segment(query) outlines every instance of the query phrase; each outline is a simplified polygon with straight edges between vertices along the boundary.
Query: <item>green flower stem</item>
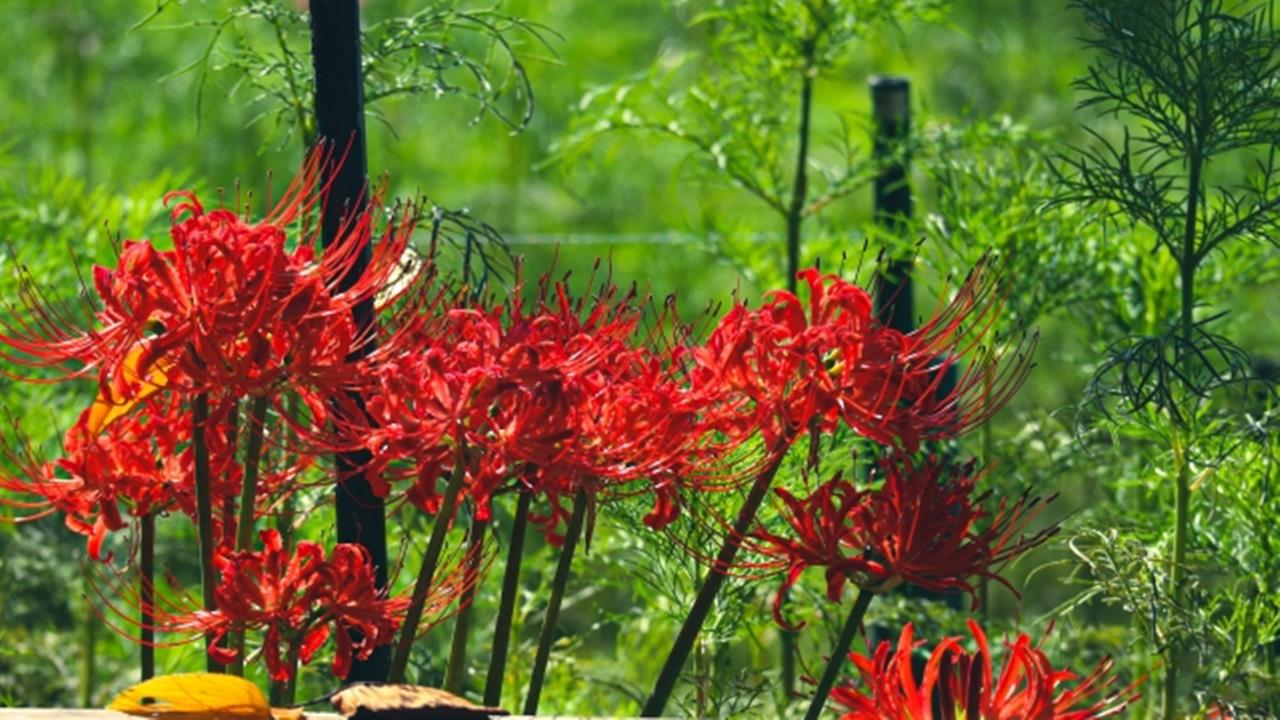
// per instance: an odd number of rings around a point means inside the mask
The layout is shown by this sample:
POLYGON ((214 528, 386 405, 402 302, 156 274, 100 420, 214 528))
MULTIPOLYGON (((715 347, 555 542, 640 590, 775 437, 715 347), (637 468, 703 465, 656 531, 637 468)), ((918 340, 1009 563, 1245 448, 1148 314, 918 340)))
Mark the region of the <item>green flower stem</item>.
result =
POLYGON ((641 717, 656 717, 661 716, 678 680, 683 667, 712 608, 725 579, 725 573, 732 564, 777 472, 790 445, 791 437, 787 437, 767 465, 755 479, 733 525, 720 550, 712 567, 708 569, 692 606, 674 642, 653 689, 641 712, 641 717))
POLYGON ((286 707, 294 704, 299 663, 299 658, 302 641, 302 637, 293 637, 289 643, 285 661, 287 666, 290 670, 289 678, 285 680, 274 680, 270 682, 268 695, 269 703, 272 707, 286 707))
POLYGON ((796 653, 798 637, 798 632, 784 628, 779 630, 779 634, 781 642, 781 700, 783 708, 790 703, 795 687, 796 665, 796 653))
MULTIPOLYGON (((445 691, 462 695, 463 689, 472 605, 476 592, 476 583, 470 583, 466 587, 460 599, 460 606, 456 616, 444 684, 445 691)), ((468 554, 466 558, 468 578, 478 578, 488 522, 473 519, 470 530, 468 554)))
MULTIPOLYGON (((202 584, 202 596, 204 609, 208 611, 216 610, 215 587, 216 580, 213 563, 214 539, 212 511, 210 459, 205 434, 209 418, 209 399, 207 394, 199 392, 194 399, 192 415, 192 443, 194 459, 194 481, 196 493, 197 526, 202 584)), ((224 669, 210 657, 207 652, 212 642, 212 636, 206 635, 206 668, 208 672, 219 673, 224 669)))
POLYGON ((140 678, 143 682, 155 676, 154 620, 150 610, 154 605, 154 586, 155 516, 154 512, 148 512, 139 519, 140 534, 139 543, 139 595, 141 608, 140 617, 140 678))
MULTIPOLYGON (((275 513, 274 524, 281 536, 282 544, 285 550, 292 552, 293 546, 294 523, 297 512, 297 506, 295 495, 290 493, 282 501, 279 510, 275 513)), ((296 393, 289 392, 285 395, 283 401, 283 413, 288 417, 296 417, 296 412, 299 401, 296 393)), ((288 423, 284 423, 285 447, 293 447, 296 439, 296 433, 288 423)), ((291 466, 296 459, 286 451, 282 462, 285 467, 291 466)))
MULTIPOLYGON (((250 414, 244 462, 243 483, 239 500, 237 526, 236 551, 246 551, 251 549, 254 530, 257 494, 269 396, 261 395, 254 398, 250 407, 250 414)), ((240 676, 244 675, 245 635, 243 630, 232 632, 230 641, 236 652, 235 658, 228 668, 229 673, 240 676)))
POLYGON ((91 584, 87 573, 84 578, 84 587, 83 591, 86 607, 82 616, 81 635, 80 639, 81 645, 80 670, 79 705, 85 709, 93 706, 93 697, 96 681, 96 652, 98 619, 90 600, 91 584))
POLYGON ((816 71, 814 64, 817 48, 815 38, 805 39, 803 46, 804 67, 802 72, 800 92, 799 124, 797 135, 798 143, 791 197, 785 213, 787 236, 787 274, 786 281, 788 291, 795 293, 801 253, 802 229, 808 192, 808 170, 813 84, 816 71))
MULTIPOLYGON (((1188 180, 1182 254, 1179 258, 1181 286, 1181 332, 1186 346, 1191 347, 1194 336, 1195 274, 1197 267, 1197 220, 1205 159, 1198 148, 1194 148, 1188 155, 1188 180)), ((1174 542, 1170 573, 1171 595, 1175 609, 1182 607, 1189 515, 1191 473, 1189 447, 1181 447, 1181 442, 1175 432, 1174 448, 1176 472, 1174 542)), ((1162 702, 1162 717, 1176 718, 1178 676, 1182 658, 1181 644, 1178 638, 1171 638, 1168 647, 1162 702)), ((1183 359, 1183 373, 1191 376, 1191 359, 1189 355, 1183 359)))
MULTIPOLYGON (((1182 589, 1186 551, 1186 538, 1189 521, 1190 471, 1189 464, 1181 452, 1175 452, 1179 457, 1175 460, 1177 467, 1175 504, 1174 549, 1171 570, 1171 583, 1175 608, 1181 607, 1182 589)), ((1169 638, 1162 701, 1162 717, 1175 717, 1177 702, 1177 690, 1181 652, 1179 645, 1179 638, 1169 638)))
POLYGON ((520 491, 518 497, 505 567, 498 616, 496 622, 484 695, 484 704, 490 706, 500 706, 506 662, 516 599, 519 591, 519 576, 522 559, 530 505, 532 497, 529 492, 520 491))
POLYGON ((571 568, 576 545, 583 528, 588 502, 586 491, 580 488, 575 496, 572 514, 565 532, 564 543, 560 553, 539 638, 523 713, 527 715, 536 715, 552 644, 555 638, 556 626, 571 568))
POLYGON ((441 507, 436 516, 426 551, 422 560, 403 627, 393 654, 388 682, 403 684, 412 647, 444 544, 456 507, 465 474, 465 464, 459 452, 459 458, 451 475, 443 499, 441 507))
MULTIPOLYGON (((995 448, 993 424, 990 412, 987 407, 993 392, 994 380, 994 367, 988 365, 983 374, 983 401, 984 405, 983 413, 986 418, 980 428, 983 467, 991 468, 995 462, 995 448)), ((984 575, 979 582, 979 619, 985 623, 990 617, 990 579, 984 575)))
POLYGON ((861 626, 863 617, 875 593, 862 588, 857 597, 830 657, 807 712, 804 720, 817 720, 821 715, 826 705, 828 697, 842 668, 847 664, 847 656, 853 640, 861 626))

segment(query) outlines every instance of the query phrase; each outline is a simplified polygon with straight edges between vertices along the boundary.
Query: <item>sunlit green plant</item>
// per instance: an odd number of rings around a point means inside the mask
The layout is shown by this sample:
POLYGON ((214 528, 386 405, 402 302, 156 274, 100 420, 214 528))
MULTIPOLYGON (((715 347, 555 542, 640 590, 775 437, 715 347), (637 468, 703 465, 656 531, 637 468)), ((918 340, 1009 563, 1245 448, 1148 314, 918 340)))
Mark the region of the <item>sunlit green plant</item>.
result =
MULTIPOLYGON (((1241 389, 1254 386, 1248 354, 1213 327, 1219 316, 1198 312, 1207 302, 1196 283, 1219 251, 1234 244, 1274 242, 1280 226, 1280 177, 1277 173, 1275 139, 1280 131, 1280 91, 1274 80, 1280 68, 1280 37, 1270 3, 1223 0, 1079 0, 1073 3, 1090 25, 1088 44, 1098 55, 1077 87, 1085 94, 1082 106, 1118 120, 1117 132, 1102 124, 1090 129, 1094 142, 1058 163, 1061 201, 1078 202, 1099 211, 1102 222, 1118 226, 1143 226, 1158 252, 1176 263, 1179 292, 1175 317, 1165 317, 1158 332, 1117 342, 1093 382, 1091 395, 1108 418, 1163 446, 1168 453, 1154 462, 1173 483, 1173 512, 1167 576, 1154 586, 1172 611, 1165 618, 1189 617, 1194 607, 1226 601, 1229 596, 1216 592, 1212 601, 1193 594, 1193 588, 1208 587, 1209 564, 1198 562, 1192 548, 1193 522, 1210 510, 1201 503, 1192 508, 1193 491, 1231 455, 1220 439, 1243 425, 1230 419, 1240 414, 1233 398, 1241 389)), ((1186 670, 1196 631, 1174 622, 1152 623, 1155 646, 1164 658, 1163 716, 1174 717, 1189 686, 1178 679, 1186 670)), ((1206 527, 1199 551, 1208 545, 1207 562, 1219 553, 1207 544, 1212 532, 1206 527)), ((1114 563, 1103 571, 1129 576, 1126 564, 1114 563)), ((1130 612, 1140 612, 1136 602, 1128 602, 1130 612)), ((1203 672, 1193 674, 1200 690, 1203 672)))
MULTIPOLYGON (((530 42, 536 51, 549 51, 552 32, 543 26, 493 8, 474 9, 456 0, 433 0, 411 14, 377 19, 361 30, 367 111, 372 118, 387 122, 378 110, 380 102, 399 97, 460 97, 475 106, 474 121, 490 114, 516 131, 525 127, 533 116, 534 97, 523 54, 530 42)), ((211 78, 222 73, 231 78, 230 96, 247 93, 247 101, 259 109, 250 122, 269 120, 286 140, 295 136, 310 144, 315 134, 313 107, 314 84, 305 3, 287 3, 276 0, 244 0, 215 18, 183 21, 179 27, 211 30, 200 55, 176 73, 194 72, 197 76, 196 109, 199 118, 211 78)), ((168 11, 173 0, 162 0, 148 22, 168 11)))
POLYGON ((745 0, 731 3, 685 2, 693 11, 691 26, 707 34, 709 45, 705 57, 686 55, 674 63, 662 62, 640 77, 594 90, 582 98, 576 131, 560 144, 560 152, 572 156, 612 133, 637 131, 655 134, 679 144, 719 183, 744 191, 777 218, 785 233, 785 262, 772 264, 782 269, 787 288, 794 291, 796 271, 807 262, 802 246, 805 223, 852 193, 867 187, 877 174, 875 164, 860 151, 865 133, 853 122, 841 117, 841 133, 827 148, 818 148, 813 119, 823 106, 814 89, 817 81, 842 67, 853 44, 871 33, 914 18, 937 16, 947 0, 809 0, 781 3, 770 0, 745 0))

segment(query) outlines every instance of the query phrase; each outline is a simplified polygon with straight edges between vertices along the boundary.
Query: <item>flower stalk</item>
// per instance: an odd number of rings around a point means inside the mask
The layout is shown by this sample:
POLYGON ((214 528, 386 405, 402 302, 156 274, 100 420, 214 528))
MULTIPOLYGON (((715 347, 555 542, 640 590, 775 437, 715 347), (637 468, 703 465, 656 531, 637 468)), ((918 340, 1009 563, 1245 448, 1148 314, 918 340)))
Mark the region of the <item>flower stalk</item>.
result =
POLYGON ((484 705, 497 706, 501 703, 502 688, 516 600, 520 587, 519 579, 532 494, 521 489, 518 496, 504 571, 504 575, 484 694, 484 705))
POLYGON ((714 604, 715 600, 738 553, 790 445, 791 436, 788 434, 767 465, 756 477, 741 507, 730 532, 725 539, 713 565, 708 569, 690 610, 673 644, 653 689, 641 712, 641 717, 658 717, 662 714, 679 678, 680 673, 714 604))
MULTIPOLYGON (((209 415, 209 399, 207 393, 200 393, 195 396, 192 413, 192 443, 194 459, 194 480, 196 495, 197 527, 200 559, 203 608, 207 611, 216 611, 215 589, 216 585, 215 570, 213 560, 215 543, 212 517, 211 476, 209 452, 205 434, 207 430, 209 415)), ((212 636, 206 634, 206 668, 208 672, 218 673, 223 671, 223 666, 216 662, 208 651, 213 642, 212 636)))
POLYGON ((572 562, 578 540, 582 532, 588 504, 588 497, 585 489, 580 488, 575 496, 571 517, 566 528, 564 542, 558 561, 538 642, 527 695, 523 710, 525 715, 536 715, 552 644, 555 638, 556 624, 571 571, 572 562))
POLYGON ((447 533, 453 518, 465 475, 464 453, 460 452, 458 460, 450 476, 441 507, 437 514, 420 567, 402 629, 393 653, 388 682, 404 683, 409 658, 432 582, 437 569, 447 533))
MULTIPOLYGON (((251 550, 254 535, 256 503, 265 430, 265 422, 269 397, 264 394, 255 397, 251 404, 244 463, 243 483, 239 500, 236 543, 236 551, 251 550)), ((244 676, 245 636, 243 631, 237 631, 230 635, 232 648, 236 651, 236 658, 228 668, 228 673, 244 676)))
MULTIPOLYGON (((459 609, 455 618, 454 631, 451 641, 450 653, 446 669, 444 688, 448 693, 461 694, 464 688, 467 650, 473 602, 477 583, 467 583, 459 602, 459 609)), ((478 577, 483 556, 485 536, 489 525, 488 521, 473 518, 471 526, 466 559, 467 566, 466 577, 478 577)))
POLYGON ((843 628, 831 653, 810 705, 805 716, 805 720, 816 720, 820 717, 839 674, 845 663, 854 638, 861 626, 864 615, 875 594, 863 587, 859 592, 843 628))
POLYGON ((296 682, 301 644, 300 638, 293 638, 288 645, 285 661, 289 669, 288 677, 284 679, 272 680, 269 687, 269 702, 274 707, 282 707, 294 704, 296 689, 296 682))
POLYGON ((139 518, 140 537, 139 565, 140 631, 140 680, 145 681, 155 676, 154 621, 151 610, 154 606, 154 586, 155 516, 154 512, 148 512, 139 518))

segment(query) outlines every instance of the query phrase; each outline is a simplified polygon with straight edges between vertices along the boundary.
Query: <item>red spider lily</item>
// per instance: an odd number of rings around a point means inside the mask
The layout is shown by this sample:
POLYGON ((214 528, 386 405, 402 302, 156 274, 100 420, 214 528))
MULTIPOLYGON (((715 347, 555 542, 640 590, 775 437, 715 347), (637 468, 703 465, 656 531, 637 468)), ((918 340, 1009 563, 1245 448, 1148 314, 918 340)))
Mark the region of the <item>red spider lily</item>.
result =
MULTIPOLYGON (((739 302, 716 325, 704 346, 693 349, 691 378, 695 391, 736 396, 739 402, 725 406, 728 412, 716 420, 717 429, 731 433, 750 434, 760 429, 769 448, 790 428, 807 428, 811 419, 825 414, 835 393, 835 379, 828 370, 828 363, 837 357, 858 357, 873 323, 871 299, 863 290, 834 276, 823 277, 812 269, 799 273, 810 289, 808 314, 799 298, 786 291, 774 291, 760 310, 751 310, 739 302)), ((885 396, 886 405, 897 399, 885 396)))
MULTIPOLYGON (((290 553, 276 530, 263 530, 260 534, 263 550, 225 553, 218 557, 219 584, 216 589, 217 610, 197 610, 185 613, 159 612, 163 631, 198 631, 219 640, 232 630, 259 629, 264 632, 263 655, 272 680, 287 680, 294 672, 293 664, 283 659, 295 657, 305 665, 333 634, 335 638, 334 675, 345 678, 354 658, 366 659, 375 647, 390 643, 407 607, 406 598, 388 598, 376 590, 369 554, 361 545, 338 544, 327 560, 322 545, 302 540, 290 553), (282 644, 288 648, 282 657, 282 644)), ((209 654, 221 663, 230 663, 236 652, 215 642, 209 645, 209 654)))
MULTIPOLYGON (((333 673, 345 679, 354 658, 367 659, 376 647, 389 644, 404 620, 408 599, 378 591, 368 551, 358 544, 339 543, 326 559, 322 545, 302 540, 290 551, 277 531, 269 528, 258 533, 262 548, 256 551, 235 551, 226 546, 214 558, 219 579, 215 588, 216 610, 205 609, 199 599, 188 594, 170 573, 167 591, 145 579, 138 585, 103 564, 95 565, 93 590, 108 612, 98 614, 108 627, 130 640, 153 647, 177 647, 209 637, 208 654, 216 661, 227 665, 237 657, 237 651, 218 642, 232 632, 261 631, 261 656, 273 681, 292 678, 298 662, 307 664, 330 638, 334 639, 333 673), (133 629, 149 630, 151 637, 136 637, 133 629), (154 640, 159 634, 169 639, 154 640)), ((424 631, 448 618, 482 575, 487 557, 453 557, 429 589, 420 630, 424 631)))
POLYGON ((674 379, 677 364, 649 348, 649 339, 637 337, 644 308, 634 291, 624 292, 606 282, 587 297, 571 298, 564 283, 552 283, 544 276, 537 301, 527 306, 517 288, 506 303, 492 307, 452 306, 439 321, 419 325, 419 348, 372 369, 375 379, 366 414, 341 423, 333 444, 354 443, 373 454, 370 469, 379 476, 377 491, 387 494, 399 479, 412 482, 407 498, 431 513, 441 504, 437 485, 461 463, 465 474, 465 490, 479 519, 487 519, 491 497, 514 486, 545 499, 548 510, 531 516, 553 543, 559 541, 559 529, 570 516, 564 502, 585 488, 592 500, 626 483, 665 474, 694 447, 687 398, 684 411, 666 402, 685 392, 674 379), (673 411, 661 416, 652 409, 665 406, 673 411))
POLYGON ((1011 505, 1003 498, 992 511, 981 508, 991 493, 974 494, 976 478, 972 464, 949 470, 949 477, 943 478, 944 465, 933 455, 918 467, 907 457, 889 458, 880 464, 885 476, 882 487, 866 496, 868 501, 856 508, 853 524, 858 533, 851 540, 864 550, 858 571, 873 585, 903 581, 934 591, 961 589, 975 595, 975 589, 968 579, 975 576, 988 577, 1009 586, 993 569, 1029 549, 1043 543, 1059 529, 1056 524, 1027 536, 1024 529, 1057 494, 1041 499, 1024 494, 1011 505))
POLYGON ((759 528, 753 535, 762 542, 759 547, 749 542, 748 547, 780 558, 786 569, 782 587, 775 596, 773 607, 774 616, 779 625, 791 628, 800 627, 786 622, 782 615, 782 602, 804 571, 811 567, 826 567, 828 597, 834 602, 840 599, 850 572, 854 569, 857 558, 849 554, 848 544, 854 529, 852 525, 854 510, 866 500, 865 494, 849 483, 836 478, 821 485, 803 501, 784 488, 774 489, 786 508, 784 516, 795 534, 794 538, 773 534, 759 528))
POLYGON ((841 417, 854 429, 873 440, 914 452, 922 441, 936 441, 957 437, 986 421, 1004 406, 1025 380, 1032 366, 1031 358, 1036 336, 1024 337, 1009 350, 994 348, 993 328, 1002 305, 996 270, 985 260, 974 268, 951 302, 939 309, 925 325, 907 334, 880 325, 864 347, 864 353, 845 375, 838 402, 841 417), (860 388, 895 387, 898 400, 896 405, 876 418, 877 409, 884 410, 880 393, 860 388), (948 368, 969 359, 953 387, 942 388, 948 368), (868 416, 876 419, 865 425, 868 416))
POLYGON ((871 659, 851 652, 850 659, 859 670, 865 692, 849 684, 836 687, 829 697, 847 710, 841 720, 957 720, 1084 720, 1117 716, 1138 699, 1137 682, 1117 689, 1112 660, 1106 659, 1083 677, 1069 670, 1055 670, 1042 650, 1024 634, 1005 644, 1008 654, 998 678, 994 673, 992 655, 982 628, 970 619, 969 626, 978 646, 976 654, 965 651, 958 636, 941 641, 934 649, 919 680, 912 670, 912 654, 923 642, 914 642, 910 623, 904 628, 896 649, 882 641, 871 659))
POLYGON ((877 321, 867 292, 833 275, 823 275, 813 267, 798 274, 808 287, 808 307, 792 293, 776 291, 759 311, 738 303, 717 325, 704 347, 694 350, 692 376, 695 387, 733 394, 739 401, 718 422, 719 430, 748 432, 760 427, 769 448, 788 432, 831 429, 838 420, 878 443, 915 451, 921 441, 956 437, 995 413, 1022 383, 1030 366, 1028 347, 1017 348, 1012 362, 1004 362, 1005 355, 981 348, 1000 310, 992 269, 983 263, 970 275, 953 300, 920 329, 905 335, 877 321), (945 394, 941 393, 942 378, 948 365, 973 358, 957 386, 945 394))
POLYGON ((314 228, 289 247, 289 231, 309 216, 323 195, 316 178, 326 153, 316 151, 272 212, 256 225, 227 209, 206 210, 192 192, 170 193, 173 250, 159 250, 149 241, 127 241, 114 268, 94 267, 93 288, 102 308, 94 312, 91 326, 83 327, 64 311, 28 293, 29 317, 6 319, 0 341, 10 349, 3 357, 20 365, 62 367, 69 377, 97 371, 101 396, 124 409, 162 385, 187 393, 206 392, 233 398, 270 393, 287 382, 294 391, 345 385, 353 376, 346 358, 370 339, 357 336, 351 309, 373 296, 396 274, 412 228, 410 209, 385 228, 369 268, 350 287, 338 287, 374 231, 375 209, 352 218, 321 259, 316 259, 314 228))
MULTIPOLYGON (((107 533, 125 528, 125 513, 137 517, 162 510, 175 509, 194 516, 193 453, 190 444, 191 423, 182 421, 183 409, 176 397, 150 397, 132 414, 110 424, 101 434, 92 428, 93 413, 87 410, 65 435, 62 457, 52 462, 40 461, 33 450, 7 451, 8 459, 21 470, 15 477, 0 476, 0 488, 13 495, 0 497, 0 503, 37 512, 24 520, 62 511, 69 528, 87 537, 90 557, 102 559, 101 548, 107 533)), ((211 460, 212 494, 222 502, 234 497, 241 481, 240 468, 234 459, 228 416, 230 404, 214 407, 206 434, 211 460)))
POLYGON ((872 592, 881 592, 905 582, 933 591, 964 590, 977 597, 971 578, 988 577, 1009 586, 995 569, 1013 557, 1040 544, 1057 531, 1056 525, 1028 535, 1023 532, 1046 502, 1025 495, 1011 505, 1002 500, 992 512, 981 508, 988 494, 975 494, 973 467, 951 468, 945 478, 943 464, 934 456, 917 466, 908 456, 896 456, 881 463, 884 481, 878 489, 861 491, 839 478, 826 482, 802 500, 783 488, 774 490, 784 503, 783 516, 790 532, 782 535, 759 527, 746 547, 772 559, 743 565, 760 568, 785 568, 786 574, 774 602, 775 619, 784 627, 792 627, 780 615, 786 594, 808 567, 826 568, 828 596, 834 601, 840 598, 847 579, 872 592))

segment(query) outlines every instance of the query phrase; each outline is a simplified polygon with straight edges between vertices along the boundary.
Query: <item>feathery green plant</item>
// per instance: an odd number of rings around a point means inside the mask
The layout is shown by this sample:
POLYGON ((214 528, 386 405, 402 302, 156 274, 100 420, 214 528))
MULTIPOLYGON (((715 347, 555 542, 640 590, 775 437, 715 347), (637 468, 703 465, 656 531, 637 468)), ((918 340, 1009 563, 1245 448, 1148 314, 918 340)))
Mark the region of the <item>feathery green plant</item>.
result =
MULTIPOLYGON (((1156 247, 1177 264, 1180 293, 1176 318, 1166 318, 1167 330, 1118 342, 1096 376, 1090 393, 1124 423, 1151 431, 1169 451, 1163 462, 1174 483, 1173 535, 1167 575, 1159 589, 1182 616, 1206 601, 1192 596, 1199 567, 1189 553, 1193 528, 1192 490, 1224 459, 1219 443, 1207 442, 1230 428, 1224 419, 1238 409, 1222 395, 1254 386, 1248 354, 1210 327, 1220 316, 1196 313, 1205 303, 1195 281, 1215 252, 1234 242, 1276 241, 1280 227, 1280 176, 1276 165, 1277 141, 1280 136, 1280 29, 1275 28, 1273 3, 1231 0, 1077 0, 1071 4, 1083 13, 1091 31, 1087 43, 1097 57, 1077 86, 1084 96, 1081 106, 1118 121, 1119 134, 1087 127, 1095 142, 1058 162, 1061 202, 1079 202, 1097 210, 1103 223, 1145 227, 1156 247)), ((1152 632, 1164 658, 1163 717, 1175 717, 1188 685, 1178 678, 1188 667, 1191 632, 1168 622, 1152 632)))
POLYGON ((783 268, 786 287, 795 291, 795 274, 803 262, 802 240, 805 223, 832 204, 869 185, 876 175, 875 164, 860 151, 863 135, 853 123, 841 122, 842 132, 827 153, 814 146, 815 82, 841 67, 852 44, 872 30, 918 18, 935 17, 947 0, 805 0, 785 4, 770 0, 743 0, 731 3, 686 3, 702 9, 694 14, 690 26, 707 34, 710 48, 704 58, 685 57, 675 64, 662 61, 641 77, 590 91, 580 102, 575 131, 556 148, 560 157, 575 158, 606 135, 619 131, 646 131, 679 143, 720 182, 747 192, 781 221, 786 233, 785 262, 772 264, 783 268))

